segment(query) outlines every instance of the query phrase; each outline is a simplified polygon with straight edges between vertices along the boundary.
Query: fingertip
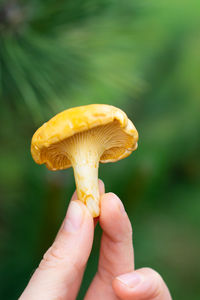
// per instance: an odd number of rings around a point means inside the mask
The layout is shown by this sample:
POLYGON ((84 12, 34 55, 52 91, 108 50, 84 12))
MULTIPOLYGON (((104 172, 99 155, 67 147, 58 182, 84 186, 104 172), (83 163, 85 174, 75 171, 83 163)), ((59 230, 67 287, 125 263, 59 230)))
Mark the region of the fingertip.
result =
POLYGON ((86 231, 84 230, 90 231, 91 228, 93 228, 93 219, 88 209, 85 204, 84 204, 79 200, 73 200, 71 201, 70 201, 68 209, 61 230, 63 229, 64 232, 73 233, 77 233, 81 231, 86 231))
POLYGON ((125 299, 127 300, 132 299, 130 300, 141 299, 137 297, 139 294, 137 290, 139 285, 141 285, 142 279, 141 275, 138 272, 134 271, 132 272, 123 274, 115 278, 114 279, 112 283, 113 290, 114 290, 116 295, 121 299, 125 299))
POLYGON ((99 191, 100 195, 104 194, 105 192, 105 186, 104 182, 100 179, 98 180, 99 186, 99 191))
POLYGON ((84 218, 89 219, 93 222, 93 218, 88 208, 87 207, 82 201, 78 200, 74 200, 74 202, 76 202, 80 207, 82 211, 84 218))
POLYGON ((119 197, 115 194, 111 192, 110 192, 102 195, 101 202, 101 206, 102 214, 107 214, 112 212, 112 214, 115 213, 125 214, 125 209, 123 204, 119 197))
POLYGON ((164 297, 162 299, 170 300, 171 298, 169 291, 162 278, 157 272, 150 268, 143 268, 138 270, 118 276, 114 279, 112 283, 113 289, 116 295, 121 299, 131 300, 146 299, 150 300, 153 299, 157 299, 162 296, 164 297))
POLYGON ((71 198, 71 201, 76 200, 78 199, 77 192, 76 190, 75 190, 71 198))
MULTIPOLYGON (((141 276, 136 271, 134 272, 134 271, 117 277, 113 280, 112 285, 113 289, 115 293, 120 299, 131 300, 136 300, 143 299, 144 293, 143 289, 142 280, 141 276)), ((145 296, 145 299, 150 299, 145 296)))

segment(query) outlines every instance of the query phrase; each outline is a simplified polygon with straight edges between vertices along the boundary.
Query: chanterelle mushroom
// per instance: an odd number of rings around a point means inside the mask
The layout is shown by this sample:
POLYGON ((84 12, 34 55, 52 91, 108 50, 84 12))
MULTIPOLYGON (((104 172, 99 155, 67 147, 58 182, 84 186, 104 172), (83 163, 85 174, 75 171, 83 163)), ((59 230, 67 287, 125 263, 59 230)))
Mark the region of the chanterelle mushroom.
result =
POLYGON ((100 104, 94 104, 92 105, 82 106, 69 109, 59 113, 38 129, 33 136, 31 146, 31 150, 32 156, 36 163, 41 164, 45 163, 48 169, 53 170, 59 170, 73 167, 77 190, 78 198, 85 203, 93 216, 94 217, 99 216, 99 200, 98 177, 98 171, 99 161, 103 163, 110 162, 114 162, 124 158, 131 154, 137 147, 138 133, 132 122, 128 119, 125 113, 121 110, 113 106, 100 104))

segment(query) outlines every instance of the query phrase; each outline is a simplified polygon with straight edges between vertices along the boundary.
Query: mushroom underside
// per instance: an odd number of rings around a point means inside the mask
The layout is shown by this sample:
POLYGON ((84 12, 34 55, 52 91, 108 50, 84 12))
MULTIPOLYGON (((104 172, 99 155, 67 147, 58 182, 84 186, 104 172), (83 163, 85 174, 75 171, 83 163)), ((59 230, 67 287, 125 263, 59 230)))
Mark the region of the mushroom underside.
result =
POLYGON ((99 161, 104 163, 112 161, 117 161, 126 151, 131 152, 135 149, 136 143, 134 145, 134 137, 126 133, 117 120, 108 124, 99 126, 77 133, 72 136, 54 144, 53 144, 46 148, 43 148, 41 152, 41 161, 46 164, 47 168, 54 170, 59 170, 68 168, 73 164, 74 160, 74 156, 80 156, 81 152, 86 152, 86 156, 85 159, 90 160, 90 157, 98 156, 99 161))

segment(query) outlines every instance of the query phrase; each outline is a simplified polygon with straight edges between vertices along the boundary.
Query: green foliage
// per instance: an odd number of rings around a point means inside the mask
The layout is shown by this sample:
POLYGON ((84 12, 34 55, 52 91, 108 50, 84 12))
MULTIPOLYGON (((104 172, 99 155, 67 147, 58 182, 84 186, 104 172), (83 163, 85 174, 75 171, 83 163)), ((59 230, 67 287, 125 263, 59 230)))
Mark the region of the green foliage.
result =
MULTIPOLYGON (((0 176, 1 201, 0 206, 0 249, 2 260, 1 271, 4 276, 0 298, 5 299, 16 299, 26 284, 31 273, 52 241, 66 210, 67 204, 74 188, 72 171, 52 173, 34 163, 30 155, 30 142, 32 135, 39 125, 54 114, 69 107, 92 103, 106 103, 118 106, 125 110, 136 126, 140 135, 139 148, 132 156, 118 163, 100 166, 100 177, 105 181, 107 191, 111 190, 119 195, 123 200, 134 227, 134 241, 136 256, 136 267, 150 266, 161 272, 175 298, 197 300, 200 292, 197 272, 199 265, 200 190, 199 186, 200 172, 200 137, 199 99, 200 91, 200 44, 199 33, 200 23, 199 14, 200 4, 198 0, 185 1, 175 0, 153 1, 135 0, 121 1, 107 0, 33 1, 6 0, 0 2, 0 117, 1 121, 0 176)), ((98 228, 93 250, 80 294, 81 300, 97 264, 100 233, 98 228)))

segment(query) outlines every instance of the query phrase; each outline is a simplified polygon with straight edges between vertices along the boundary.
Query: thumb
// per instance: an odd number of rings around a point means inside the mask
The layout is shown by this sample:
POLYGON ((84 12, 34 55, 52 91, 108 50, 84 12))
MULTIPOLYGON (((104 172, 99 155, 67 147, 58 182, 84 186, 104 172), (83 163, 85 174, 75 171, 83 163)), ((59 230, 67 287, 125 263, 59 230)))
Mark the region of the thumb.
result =
POLYGON ((113 288, 116 294, 120 299, 125 300, 172 300, 168 289, 161 276, 157 272, 150 268, 143 268, 132 272, 121 275, 117 277, 113 280, 113 288))
POLYGON ((71 201, 64 221, 53 244, 45 254, 39 266, 33 275, 27 287, 19 299, 22 300, 34 300, 41 299, 45 300, 58 299, 66 299, 70 300, 75 299, 81 282, 84 270, 86 264, 92 247, 94 229, 93 220, 86 206, 79 201, 71 201))

